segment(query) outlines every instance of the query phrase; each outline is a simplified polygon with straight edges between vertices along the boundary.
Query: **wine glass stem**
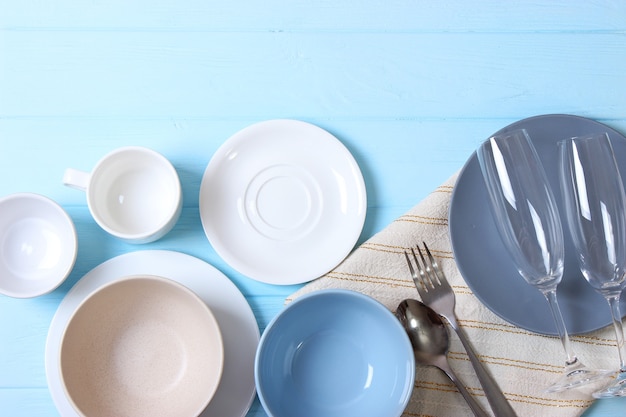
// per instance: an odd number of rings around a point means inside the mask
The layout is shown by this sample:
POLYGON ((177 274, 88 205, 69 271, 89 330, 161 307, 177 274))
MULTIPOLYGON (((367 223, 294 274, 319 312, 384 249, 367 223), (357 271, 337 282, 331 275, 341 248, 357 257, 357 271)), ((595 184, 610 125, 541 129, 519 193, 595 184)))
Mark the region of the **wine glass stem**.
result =
POLYGON ((566 365, 571 365, 577 362, 577 357, 572 348, 568 334, 558 303, 556 293, 556 289, 552 289, 543 291, 543 294, 547 300, 560 338, 567 357, 566 361, 566 365))
POLYGON ((617 345, 620 363, 620 372, 626 372, 626 364, 624 361, 624 335, 623 328, 621 320, 621 315, 619 303, 619 295, 615 296, 608 296, 607 298, 611 311, 612 319, 615 331, 617 345))

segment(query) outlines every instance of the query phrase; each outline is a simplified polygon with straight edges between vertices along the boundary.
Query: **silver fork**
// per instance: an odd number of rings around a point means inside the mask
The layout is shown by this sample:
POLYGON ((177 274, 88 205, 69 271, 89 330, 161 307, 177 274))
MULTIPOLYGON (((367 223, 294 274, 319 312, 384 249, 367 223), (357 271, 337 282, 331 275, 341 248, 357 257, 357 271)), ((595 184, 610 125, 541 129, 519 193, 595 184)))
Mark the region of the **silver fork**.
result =
POLYGON ((466 351, 487 398, 496 416, 515 417, 516 415, 492 376, 485 369, 475 353, 463 330, 458 324, 455 312, 455 294, 435 259, 432 255, 425 242, 423 242, 425 257, 418 245, 416 248, 419 255, 419 260, 414 249, 410 249, 415 268, 408 252, 404 252, 410 272, 418 292, 423 302, 441 316, 445 318, 457 334, 466 351))

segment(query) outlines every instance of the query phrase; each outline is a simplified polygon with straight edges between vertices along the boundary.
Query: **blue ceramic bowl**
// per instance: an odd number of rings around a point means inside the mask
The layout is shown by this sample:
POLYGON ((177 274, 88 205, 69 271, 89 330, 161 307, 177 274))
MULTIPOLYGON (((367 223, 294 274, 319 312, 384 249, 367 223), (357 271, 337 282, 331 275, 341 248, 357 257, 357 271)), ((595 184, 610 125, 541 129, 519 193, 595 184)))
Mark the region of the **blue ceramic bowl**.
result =
POLYGON ((396 417, 401 415, 407 404, 414 386, 415 364, 410 340, 399 322, 389 310, 377 301, 360 293, 344 290, 321 290, 301 297, 285 308, 267 327, 260 340, 255 360, 255 381, 260 402, 270 417, 396 417))

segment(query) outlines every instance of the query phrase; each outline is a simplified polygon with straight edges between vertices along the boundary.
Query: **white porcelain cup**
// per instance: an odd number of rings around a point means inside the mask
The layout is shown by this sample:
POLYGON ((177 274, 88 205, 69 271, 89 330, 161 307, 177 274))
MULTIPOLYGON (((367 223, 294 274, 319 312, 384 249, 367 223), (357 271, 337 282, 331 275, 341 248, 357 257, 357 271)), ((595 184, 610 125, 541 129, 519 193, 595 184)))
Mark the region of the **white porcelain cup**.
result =
POLYGON ((130 243, 146 243, 154 241, 162 237, 174 227, 180 215, 182 207, 182 193, 180 181, 175 168, 164 156, 148 148, 132 146, 119 148, 102 157, 91 173, 69 168, 65 172, 63 183, 68 186, 85 191, 90 212, 97 224, 108 233, 130 243))
POLYGON ((74 224, 69 215, 57 203, 42 195, 31 193, 17 193, 0 198, 0 293, 17 298, 30 298, 51 292, 65 280, 72 270, 77 256, 77 238, 74 224))

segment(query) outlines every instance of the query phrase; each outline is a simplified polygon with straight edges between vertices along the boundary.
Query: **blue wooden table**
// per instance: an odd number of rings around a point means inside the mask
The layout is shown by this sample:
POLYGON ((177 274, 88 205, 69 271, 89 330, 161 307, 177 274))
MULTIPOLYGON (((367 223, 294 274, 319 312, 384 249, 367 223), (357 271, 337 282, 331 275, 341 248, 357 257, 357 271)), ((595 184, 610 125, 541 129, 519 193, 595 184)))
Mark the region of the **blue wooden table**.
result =
MULTIPOLYGON (((0 296, 0 414, 13 417, 58 416, 48 390, 44 367, 45 343, 49 324, 64 295, 87 271, 116 255, 140 249, 170 249, 194 255, 216 266, 236 284, 252 306, 261 331, 283 306, 284 298, 299 287, 261 284, 237 273, 217 255, 202 232, 198 208, 199 181, 213 153, 230 135, 257 121, 291 117, 316 124, 338 137, 355 156, 364 174, 368 195, 368 213, 360 243, 406 211, 457 170, 485 137, 514 121, 539 114, 568 113, 596 119, 626 134, 626 3, 614 0, 581 1, 505 2, 494 0, 432 2, 409 0, 375 1, 236 0, 221 2, 207 0, 59 1, 52 2, 0 0, 0 195, 26 191, 41 193, 57 201, 70 213, 78 229, 79 251, 75 269, 61 288, 40 298, 21 300, 0 296), (108 151, 124 145, 148 146, 169 158, 180 174, 184 193, 183 215, 174 230, 160 241, 138 247, 111 239, 95 225, 86 208, 85 195, 60 184, 66 167, 88 170, 108 151)), ((585 414, 592 417, 624 414, 625 400, 596 402, 585 414)), ((248 416, 266 416, 257 400, 248 416)))

